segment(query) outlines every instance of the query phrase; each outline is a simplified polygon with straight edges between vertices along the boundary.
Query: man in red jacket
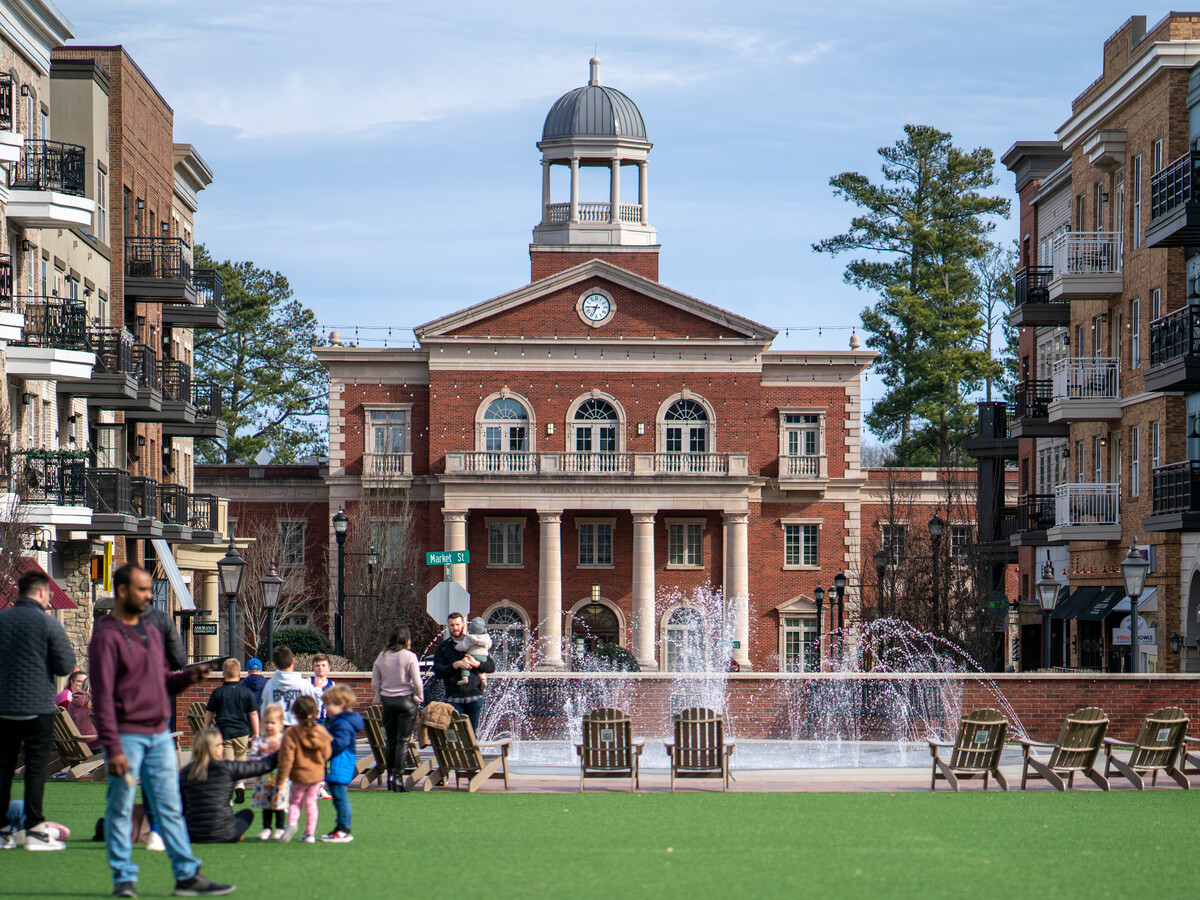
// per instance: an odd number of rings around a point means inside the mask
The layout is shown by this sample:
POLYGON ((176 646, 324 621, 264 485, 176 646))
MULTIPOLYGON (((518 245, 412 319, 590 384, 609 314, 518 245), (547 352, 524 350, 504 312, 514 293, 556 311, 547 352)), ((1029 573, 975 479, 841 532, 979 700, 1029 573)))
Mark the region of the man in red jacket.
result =
POLYGON ((138 775, 142 782, 143 793, 165 845, 176 881, 174 896, 217 896, 232 893, 233 886, 213 883, 200 874, 200 862, 192 855, 181 805, 175 746, 166 726, 171 713, 169 696, 180 692, 204 675, 208 668, 201 665, 171 676, 167 670, 161 630, 142 621, 141 615, 150 607, 153 595, 151 574, 136 565, 125 565, 113 574, 115 601, 112 613, 96 623, 89 647, 89 672, 93 687, 93 705, 99 739, 107 757, 108 781, 105 828, 107 854, 114 881, 114 897, 135 897, 138 868, 131 860, 131 816, 138 775))

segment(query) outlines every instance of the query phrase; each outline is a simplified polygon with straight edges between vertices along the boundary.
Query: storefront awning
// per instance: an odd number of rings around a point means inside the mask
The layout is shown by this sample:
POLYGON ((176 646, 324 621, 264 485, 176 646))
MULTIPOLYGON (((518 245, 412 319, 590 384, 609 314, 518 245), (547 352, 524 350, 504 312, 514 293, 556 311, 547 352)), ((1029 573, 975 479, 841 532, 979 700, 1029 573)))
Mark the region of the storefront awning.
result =
POLYGON ((162 539, 151 539, 159 564, 166 574, 176 598, 178 609, 182 611, 190 611, 196 609, 191 593, 187 587, 168 543, 162 539))
POLYGON ((1075 618, 1079 611, 1098 594, 1101 589, 1093 587, 1081 587, 1068 594, 1069 586, 1064 586, 1060 591, 1056 605, 1051 615, 1052 619, 1070 619, 1075 618))
POLYGON ((13 580, 0 585, 0 609, 7 607, 15 601, 18 589, 17 582, 20 576, 30 571, 40 572, 49 579, 50 599, 50 609, 65 610, 78 609, 77 605, 45 571, 32 557, 20 557, 17 564, 18 572, 13 580))
POLYGON ((1104 587, 1100 592, 1090 603, 1077 614, 1075 618, 1079 621, 1101 621, 1107 617, 1125 595, 1123 587, 1104 587))
MULTIPOLYGON (((1157 588, 1150 587, 1139 597, 1138 608, 1139 612, 1157 612, 1157 588)), ((1131 598, 1126 594, 1117 604, 1113 609, 1113 612, 1129 612, 1131 605, 1131 598)))

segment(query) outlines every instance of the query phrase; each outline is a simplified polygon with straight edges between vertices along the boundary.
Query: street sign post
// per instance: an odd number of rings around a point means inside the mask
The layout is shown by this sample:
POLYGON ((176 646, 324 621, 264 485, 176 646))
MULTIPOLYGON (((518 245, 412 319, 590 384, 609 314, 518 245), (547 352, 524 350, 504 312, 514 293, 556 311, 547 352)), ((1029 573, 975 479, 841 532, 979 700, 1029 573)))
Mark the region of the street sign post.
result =
POLYGON ((469 551, 465 550, 455 551, 430 551, 426 553, 426 566, 444 565, 444 581, 451 581, 451 565, 469 564, 469 551))

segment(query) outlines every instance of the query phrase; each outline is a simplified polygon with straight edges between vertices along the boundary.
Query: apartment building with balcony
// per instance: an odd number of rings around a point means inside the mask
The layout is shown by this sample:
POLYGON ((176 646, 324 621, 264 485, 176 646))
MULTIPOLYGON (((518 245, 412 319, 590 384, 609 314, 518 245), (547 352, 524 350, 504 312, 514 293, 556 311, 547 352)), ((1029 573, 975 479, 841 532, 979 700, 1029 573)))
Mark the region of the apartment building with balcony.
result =
POLYGON ((1188 127, 1196 89, 1200 16, 1174 12, 1148 28, 1145 17, 1133 16, 1104 43, 1102 74, 1077 97, 1055 141, 1018 141, 1002 158, 1015 175, 1020 204, 1020 265, 1011 322, 1020 328, 1021 379, 1008 414, 1021 486, 1013 542, 1018 548, 1025 667, 1040 666, 1041 627, 1035 587, 1048 560, 1065 589, 1053 616, 1052 665, 1121 671, 1130 667, 1129 600, 1121 589, 1120 560, 1134 543, 1151 562, 1150 584, 1139 605, 1144 624, 1139 671, 1186 671, 1199 669, 1195 543, 1191 539, 1190 460, 1200 455, 1200 441, 1188 441, 1200 403, 1190 400, 1188 331, 1189 304, 1199 301, 1200 260, 1189 270, 1191 152, 1200 127, 1188 127))

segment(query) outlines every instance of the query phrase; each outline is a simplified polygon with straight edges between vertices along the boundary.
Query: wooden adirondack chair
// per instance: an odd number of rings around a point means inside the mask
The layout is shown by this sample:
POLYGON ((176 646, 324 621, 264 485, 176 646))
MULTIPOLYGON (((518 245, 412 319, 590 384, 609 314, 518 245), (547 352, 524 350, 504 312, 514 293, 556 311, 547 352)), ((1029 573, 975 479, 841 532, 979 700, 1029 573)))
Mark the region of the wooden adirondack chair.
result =
MULTIPOLYGON (((372 753, 371 757, 363 757, 357 760, 355 778, 363 777, 362 786, 364 790, 373 780, 381 783, 387 772, 386 755, 386 735, 383 726, 381 705, 373 705, 363 710, 364 730, 372 753)), ((405 765, 405 790, 413 790, 417 782, 426 777, 432 769, 432 760, 421 760, 417 743, 411 737, 406 748, 405 765)))
POLYGON ((1052 744, 1021 739, 1024 759, 1021 788, 1025 789, 1028 778, 1044 778, 1060 791, 1072 786, 1075 773, 1081 773, 1093 781, 1103 790, 1109 790, 1109 780, 1094 767, 1109 724, 1107 715, 1099 708, 1089 707, 1078 710, 1066 718, 1057 742, 1052 744), (1044 763, 1033 755, 1034 748, 1050 749, 1049 761, 1044 763), (1064 786, 1063 775, 1067 779, 1064 786))
POLYGON ((105 759, 102 752, 93 752, 83 738, 74 721, 65 710, 60 708, 54 720, 52 738, 54 747, 63 767, 68 768, 66 779, 72 781, 88 780, 101 781, 106 780, 105 759))
POLYGON ((1003 713, 994 709, 980 709, 970 713, 961 719, 957 736, 953 743, 928 741, 932 758, 931 790, 935 789, 938 778, 945 779, 952 790, 959 791, 958 780, 982 777, 984 790, 987 791, 989 775, 994 776, 1002 790, 1008 791, 1007 781, 998 767, 1009 723, 1003 713), (953 748, 948 762, 941 757, 939 750, 953 748))
POLYGON ((580 759, 580 793, 585 791, 585 777, 630 777, 632 791, 639 788, 639 759, 644 748, 644 740, 632 738, 632 727, 630 717, 618 709, 600 708, 584 716, 582 723, 582 741, 575 744, 577 754, 580 759))
POLYGON ((1156 786, 1159 771, 1169 775, 1184 789, 1190 788, 1188 779, 1178 766, 1184 751, 1188 716, 1181 708, 1170 707, 1157 710, 1146 717, 1136 740, 1131 742, 1110 738, 1104 740, 1106 758, 1105 773, 1108 777, 1112 768, 1125 777, 1139 790, 1144 790, 1144 776, 1149 772, 1152 785, 1156 786), (1116 754, 1117 749, 1128 749, 1130 758, 1122 760, 1116 754))
POLYGON ((203 729, 205 716, 207 709, 206 703, 199 701, 195 701, 189 707, 187 714, 187 721, 194 735, 198 734, 203 729))
POLYGON ((724 738, 722 716, 707 708, 689 708, 674 716, 674 739, 665 743, 666 751, 670 758, 671 774, 671 792, 675 790, 675 778, 695 778, 716 777, 721 779, 723 791, 727 790, 731 776, 729 765, 735 742, 724 738))
POLYGON ((1185 736, 1183 749, 1180 758, 1180 768, 1185 775, 1200 774, 1200 737, 1185 736))
POLYGON ((508 740, 481 743, 477 741, 470 720, 457 711, 453 715, 450 727, 444 730, 429 728, 428 733, 438 767, 425 782, 424 787, 426 791, 446 783, 451 772, 455 774, 456 790, 464 776, 468 779, 468 792, 475 792, 486 780, 499 774, 503 777, 505 789, 509 788, 507 756, 512 741, 508 740), (484 755, 483 748, 499 748, 499 755, 484 755))

